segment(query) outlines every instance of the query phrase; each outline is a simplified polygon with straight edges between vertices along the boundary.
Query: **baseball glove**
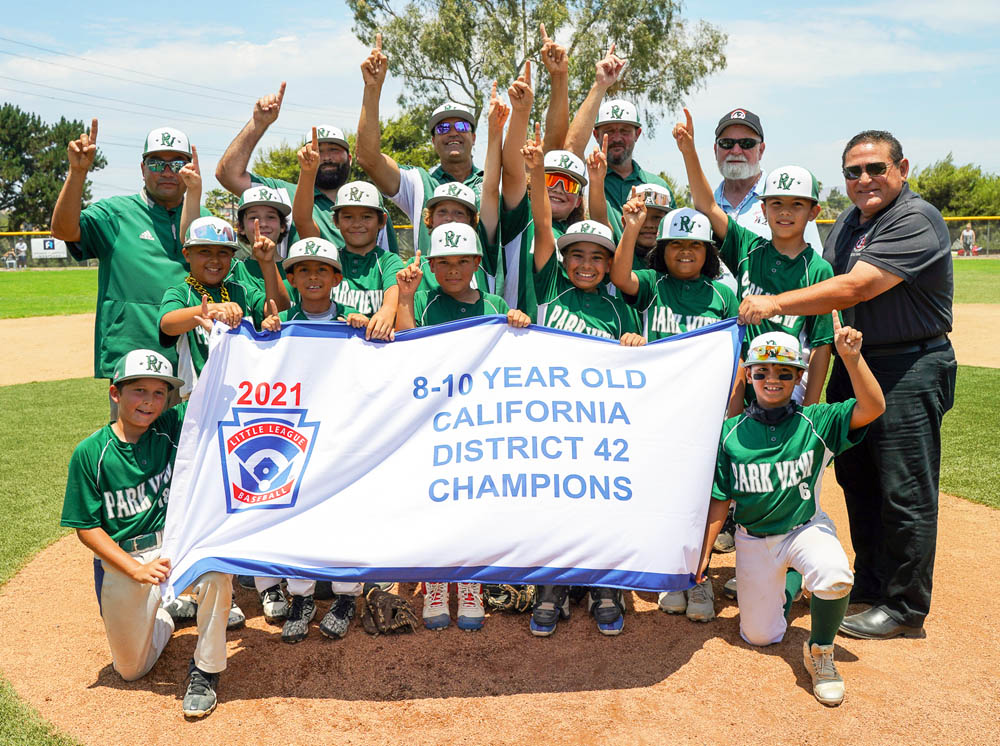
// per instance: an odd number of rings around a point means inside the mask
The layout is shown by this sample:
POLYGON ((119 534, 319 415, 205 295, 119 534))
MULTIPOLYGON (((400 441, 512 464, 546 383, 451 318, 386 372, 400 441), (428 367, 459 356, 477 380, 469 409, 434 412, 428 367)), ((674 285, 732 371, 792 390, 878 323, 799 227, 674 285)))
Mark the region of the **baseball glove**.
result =
POLYGON ((531 610, 535 599, 535 586, 529 585, 492 584, 488 585, 482 585, 484 603, 493 611, 506 611, 518 613, 526 612, 531 610))
POLYGON ((374 585, 365 595, 361 620, 366 633, 373 635, 415 631, 418 621, 406 600, 399 595, 384 591, 374 585))

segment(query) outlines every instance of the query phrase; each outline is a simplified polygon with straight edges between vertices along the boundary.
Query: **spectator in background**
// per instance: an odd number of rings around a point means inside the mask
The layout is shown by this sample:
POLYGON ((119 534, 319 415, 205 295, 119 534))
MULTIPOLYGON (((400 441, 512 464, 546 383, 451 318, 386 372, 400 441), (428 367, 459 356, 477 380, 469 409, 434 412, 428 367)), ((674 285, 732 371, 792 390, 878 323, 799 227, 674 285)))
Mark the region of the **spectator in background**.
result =
POLYGON ((17 268, 21 269, 26 268, 28 249, 28 245, 24 238, 25 237, 19 237, 14 247, 16 258, 17 268))
POLYGON ((976 238, 974 230, 972 229, 971 222, 968 222, 965 226, 960 235, 961 245, 964 250, 966 255, 971 255, 976 238))

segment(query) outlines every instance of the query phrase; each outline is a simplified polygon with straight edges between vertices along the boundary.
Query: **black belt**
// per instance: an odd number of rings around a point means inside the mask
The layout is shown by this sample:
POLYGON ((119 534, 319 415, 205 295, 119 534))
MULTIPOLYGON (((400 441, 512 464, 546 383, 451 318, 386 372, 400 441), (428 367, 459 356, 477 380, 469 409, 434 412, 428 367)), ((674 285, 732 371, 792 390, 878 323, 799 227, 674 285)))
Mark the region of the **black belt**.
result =
POLYGON ((862 343, 862 355, 866 357, 878 357, 892 355, 904 355, 932 351, 949 345, 949 340, 946 334, 942 334, 918 341, 894 344, 866 346, 862 343))

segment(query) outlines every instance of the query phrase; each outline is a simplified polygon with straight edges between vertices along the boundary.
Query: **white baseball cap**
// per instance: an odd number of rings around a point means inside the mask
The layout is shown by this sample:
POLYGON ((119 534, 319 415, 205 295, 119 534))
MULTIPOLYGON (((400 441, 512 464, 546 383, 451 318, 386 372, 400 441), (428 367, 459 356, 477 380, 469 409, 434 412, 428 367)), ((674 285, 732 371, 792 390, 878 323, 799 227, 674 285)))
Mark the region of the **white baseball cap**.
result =
POLYGON ((746 358, 746 366, 771 363, 806 369, 808 365, 803 360, 799 340, 792 335, 785 332, 772 331, 757 335, 750 343, 746 358))
POLYGON ((283 262, 283 266, 287 273, 293 265, 302 261, 311 260, 328 264, 342 272, 342 267, 339 257, 339 251, 333 243, 321 238, 306 238, 295 242, 289 248, 287 257, 283 262))
POLYGON ((234 251, 240 248, 235 231, 232 226, 226 221, 213 216, 208 216, 195 219, 188 228, 183 248, 202 245, 215 245, 229 247, 234 251))
POLYGON ((671 208, 672 196, 670 191, 666 188, 660 185, 651 183, 646 183, 636 187, 636 193, 640 195, 644 195, 645 206, 649 209, 654 209, 663 212, 669 212, 671 208))
POLYGON ((476 120, 474 112, 466 106, 455 102, 446 102, 435 109, 432 113, 429 122, 429 129, 433 130, 438 123, 447 118, 458 118, 470 122, 475 129, 476 120))
POLYGON ((187 135, 178 129, 167 127, 162 127, 149 131, 144 144, 143 159, 151 152, 176 152, 191 157, 192 153, 187 135))
POLYGON ((572 244, 580 242, 590 242, 599 245, 614 254, 617 247, 610 228, 600 223, 590 220, 583 220, 570 225, 566 232, 557 241, 557 248, 564 253, 572 244))
POLYGON ((806 169, 798 166, 785 166, 772 170, 767 176, 764 192, 760 199, 779 196, 802 197, 819 203, 819 185, 812 173, 806 169))
POLYGON ((132 380, 143 378, 152 378, 165 381, 173 388, 181 387, 183 380, 174 376, 171 363, 162 355, 155 351, 147 349, 135 349, 122 356, 115 365, 112 376, 112 384, 117 385, 132 380))
POLYGON ((577 155, 567 150, 552 150, 544 155, 544 167, 546 172, 562 173, 574 179, 584 186, 588 183, 585 164, 577 155))
POLYGON ((274 207, 283 217, 290 214, 291 207, 286 200, 282 191, 265 186, 252 186, 243 192, 240 199, 237 211, 238 216, 242 216, 243 212, 251 207, 260 205, 274 207))
POLYGON ((595 128, 604 124, 615 123, 620 123, 631 124, 637 127, 641 126, 638 115, 636 106, 631 102, 621 99, 615 99, 603 103, 600 108, 598 117, 595 124, 595 128))
MULTIPOLYGON (((317 143, 330 142, 338 145, 349 151, 349 145, 343 129, 327 124, 316 125, 317 143)), ((306 135, 306 143, 311 142, 312 136, 311 129, 306 135)))
POLYGON ((482 256, 482 250, 479 244, 476 230, 467 224, 451 222, 443 224, 434 228, 430 235, 431 247, 427 258, 435 258, 449 256, 482 256))
POLYGON ((369 207, 384 212, 381 196, 375 186, 367 182, 355 181, 346 184, 339 188, 336 195, 335 203, 332 209, 335 212, 343 207, 354 206, 369 207))
POLYGON ((426 201, 425 206, 430 209, 436 204, 443 201, 452 201, 457 202, 468 208, 475 214, 478 210, 478 206, 475 192, 469 187, 459 182, 453 182, 438 185, 435 189, 432 197, 426 201))
POLYGON ((692 208, 678 208, 668 213, 661 222, 658 231, 657 241, 666 240, 697 240, 711 242, 712 238, 712 231, 711 224, 707 216, 692 208))

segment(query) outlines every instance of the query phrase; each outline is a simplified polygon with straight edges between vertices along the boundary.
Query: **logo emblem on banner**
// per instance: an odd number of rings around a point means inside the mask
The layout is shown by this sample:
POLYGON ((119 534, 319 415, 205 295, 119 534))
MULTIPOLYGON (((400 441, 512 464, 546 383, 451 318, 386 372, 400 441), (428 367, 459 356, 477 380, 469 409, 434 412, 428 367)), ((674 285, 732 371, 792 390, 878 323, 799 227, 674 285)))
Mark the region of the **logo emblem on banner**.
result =
POLYGON ((293 507, 297 499, 299 487, 307 466, 319 426, 319 422, 306 422, 307 410, 301 409, 233 407, 233 420, 219 422, 218 428, 227 511, 231 513, 254 508, 276 509, 293 507))

